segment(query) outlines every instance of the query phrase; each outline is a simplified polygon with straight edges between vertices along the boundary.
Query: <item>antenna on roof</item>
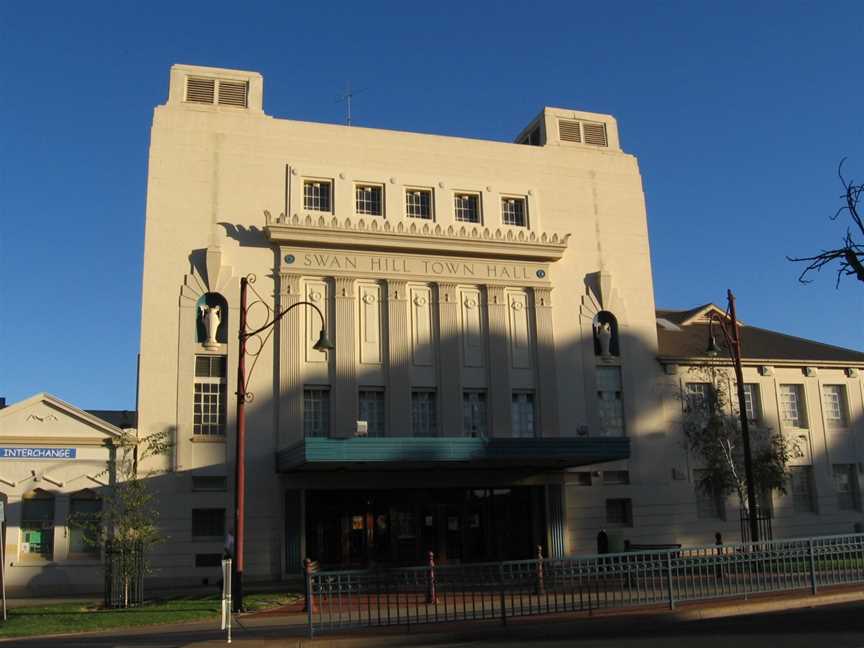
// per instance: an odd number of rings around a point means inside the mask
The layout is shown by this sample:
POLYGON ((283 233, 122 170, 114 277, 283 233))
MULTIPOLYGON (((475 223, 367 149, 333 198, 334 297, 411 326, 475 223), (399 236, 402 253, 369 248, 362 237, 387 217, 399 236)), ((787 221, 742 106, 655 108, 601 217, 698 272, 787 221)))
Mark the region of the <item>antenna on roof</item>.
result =
POLYGON ((346 92, 337 96, 336 102, 338 103, 345 102, 347 113, 346 123, 349 128, 352 124, 352 100, 355 95, 365 91, 365 89, 356 90, 352 90, 350 82, 346 84, 346 92))

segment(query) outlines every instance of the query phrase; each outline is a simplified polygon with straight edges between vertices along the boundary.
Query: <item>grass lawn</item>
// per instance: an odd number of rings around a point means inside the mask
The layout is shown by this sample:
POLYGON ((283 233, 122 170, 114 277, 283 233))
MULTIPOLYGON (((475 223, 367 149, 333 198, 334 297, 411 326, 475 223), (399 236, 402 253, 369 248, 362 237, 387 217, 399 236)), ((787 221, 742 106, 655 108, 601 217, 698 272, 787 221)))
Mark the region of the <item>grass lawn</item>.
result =
MULTIPOLYGON (((106 610, 92 604, 70 603, 9 609, 6 623, 0 622, 0 638, 116 629, 199 620, 217 619, 221 612, 221 597, 215 594, 208 596, 191 596, 151 602, 136 608, 113 610, 106 610)), ((248 594, 244 597, 248 611, 261 610, 288 604, 297 601, 301 596, 296 594, 272 593, 248 594)))

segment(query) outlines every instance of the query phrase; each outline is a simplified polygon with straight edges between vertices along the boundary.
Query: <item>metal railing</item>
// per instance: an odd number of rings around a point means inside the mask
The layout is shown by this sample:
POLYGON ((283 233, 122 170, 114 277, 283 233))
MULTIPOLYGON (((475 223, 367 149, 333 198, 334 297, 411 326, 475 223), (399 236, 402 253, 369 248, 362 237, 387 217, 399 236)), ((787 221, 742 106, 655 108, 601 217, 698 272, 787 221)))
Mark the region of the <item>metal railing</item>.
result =
POLYGON ((108 608, 117 608, 134 607, 143 604, 144 596, 144 585, 145 565, 143 544, 139 542, 131 545, 118 546, 108 542, 105 548, 104 574, 105 578, 104 595, 104 605, 108 608))
POLYGON ((306 605, 309 636, 317 632, 348 628, 496 619, 505 625, 510 617, 640 606, 662 605, 674 608, 677 603, 726 598, 742 598, 754 594, 809 589, 814 595, 820 587, 864 582, 864 533, 753 543, 727 544, 556 559, 544 559, 457 565, 435 565, 431 555, 428 566, 391 569, 306 572, 306 585, 311 604, 306 605))

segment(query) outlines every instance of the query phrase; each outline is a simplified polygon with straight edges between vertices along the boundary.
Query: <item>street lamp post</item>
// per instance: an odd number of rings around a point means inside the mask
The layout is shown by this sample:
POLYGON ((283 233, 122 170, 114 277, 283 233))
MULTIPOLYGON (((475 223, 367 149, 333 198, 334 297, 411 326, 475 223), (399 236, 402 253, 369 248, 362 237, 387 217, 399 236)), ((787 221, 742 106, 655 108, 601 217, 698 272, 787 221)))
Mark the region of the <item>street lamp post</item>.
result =
POLYGON ((327 335, 324 315, 318 306, 308 301, 294 303, 272 317, 273 310, 251 286, 255 281, 255 275, 251 274, 241 279, 238 341, 236 431, 234 500, 235 514, 234 527, 233 584, 234 590, 233 594, 234 612, 243 611, 243 585, 245 530, 245 447, 246 443, 245 404, 253 400, 254 394, 247 389, 249 380, 257 362, 258 357, 272 334, 275 326, 289 311, 300 306, 309 306, 317 312, 321 320, 321 330, 318 340, 312 348, 325 352, 336 348, 327 335), (266 324, 252 330, 248 330, 248 310, 256 304, 260 304, 267 310, 266 324), (247 340, 267 331, 256 350, 247 353, 254 358, 248 374, 246 370, 247 340), (247 304, 248 292, 251 288, 256 298, 251 304, 247 304))
POLYGON ((727 292, 728 307, 726 315, 722 317, 713 311, 709 312, 709 342, 707 352, 709 356, 715 357, 721 353, 713 334, 713 327, 715 323, 721 331, 725 339, 728 352, 733 363, 737 384, 737 391, 740 421, 742 433, 744 456, 745 477, 747 485, 747 504, 749 511, 748 517, 751 542, 759 542, 759 531, 757 515, 757 504, 752 462, 749 425, 745 403, 745 394, 741 361, 741 346, 740 329, 736 316, 734 295, 730 288, 727 292))

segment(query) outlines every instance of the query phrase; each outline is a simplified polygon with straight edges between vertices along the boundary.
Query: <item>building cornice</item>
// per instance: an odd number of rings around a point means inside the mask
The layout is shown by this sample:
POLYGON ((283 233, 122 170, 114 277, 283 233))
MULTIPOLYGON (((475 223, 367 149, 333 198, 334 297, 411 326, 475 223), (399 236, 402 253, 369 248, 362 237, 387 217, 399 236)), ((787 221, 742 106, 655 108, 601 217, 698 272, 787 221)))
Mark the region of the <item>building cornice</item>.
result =
POLYGON ((269 212, 265 212, 266 221, 264 231, 269 240, 276 244, 292 244, 326 248, 375 250, 389 252, 448 254, 471 257, 542 261, 552 262, 561 259, 566 250, 570 234, 551 234, 501 228, 494 229, 469 224, 444 226, 433 223, 409 223, 375 219, 340 219, 322 216, 316 219, 309 215, 273 218, 269 212))
MULTIPOLYGON (((748 358, 742 358, 741 365, 747 367, 759 367, 763 366, 784 367, 812 367, 842 369, 851 368, 864 368, 864 363, 855 360, 843 361, 812 360, 796 359, 748 358)), ((658 356, 658 361, 664 365, 672 364, 686 366, 704 365, 721 366, 732 366, 731 360, 722 358, 704 357, 696 357, 658 356)))

